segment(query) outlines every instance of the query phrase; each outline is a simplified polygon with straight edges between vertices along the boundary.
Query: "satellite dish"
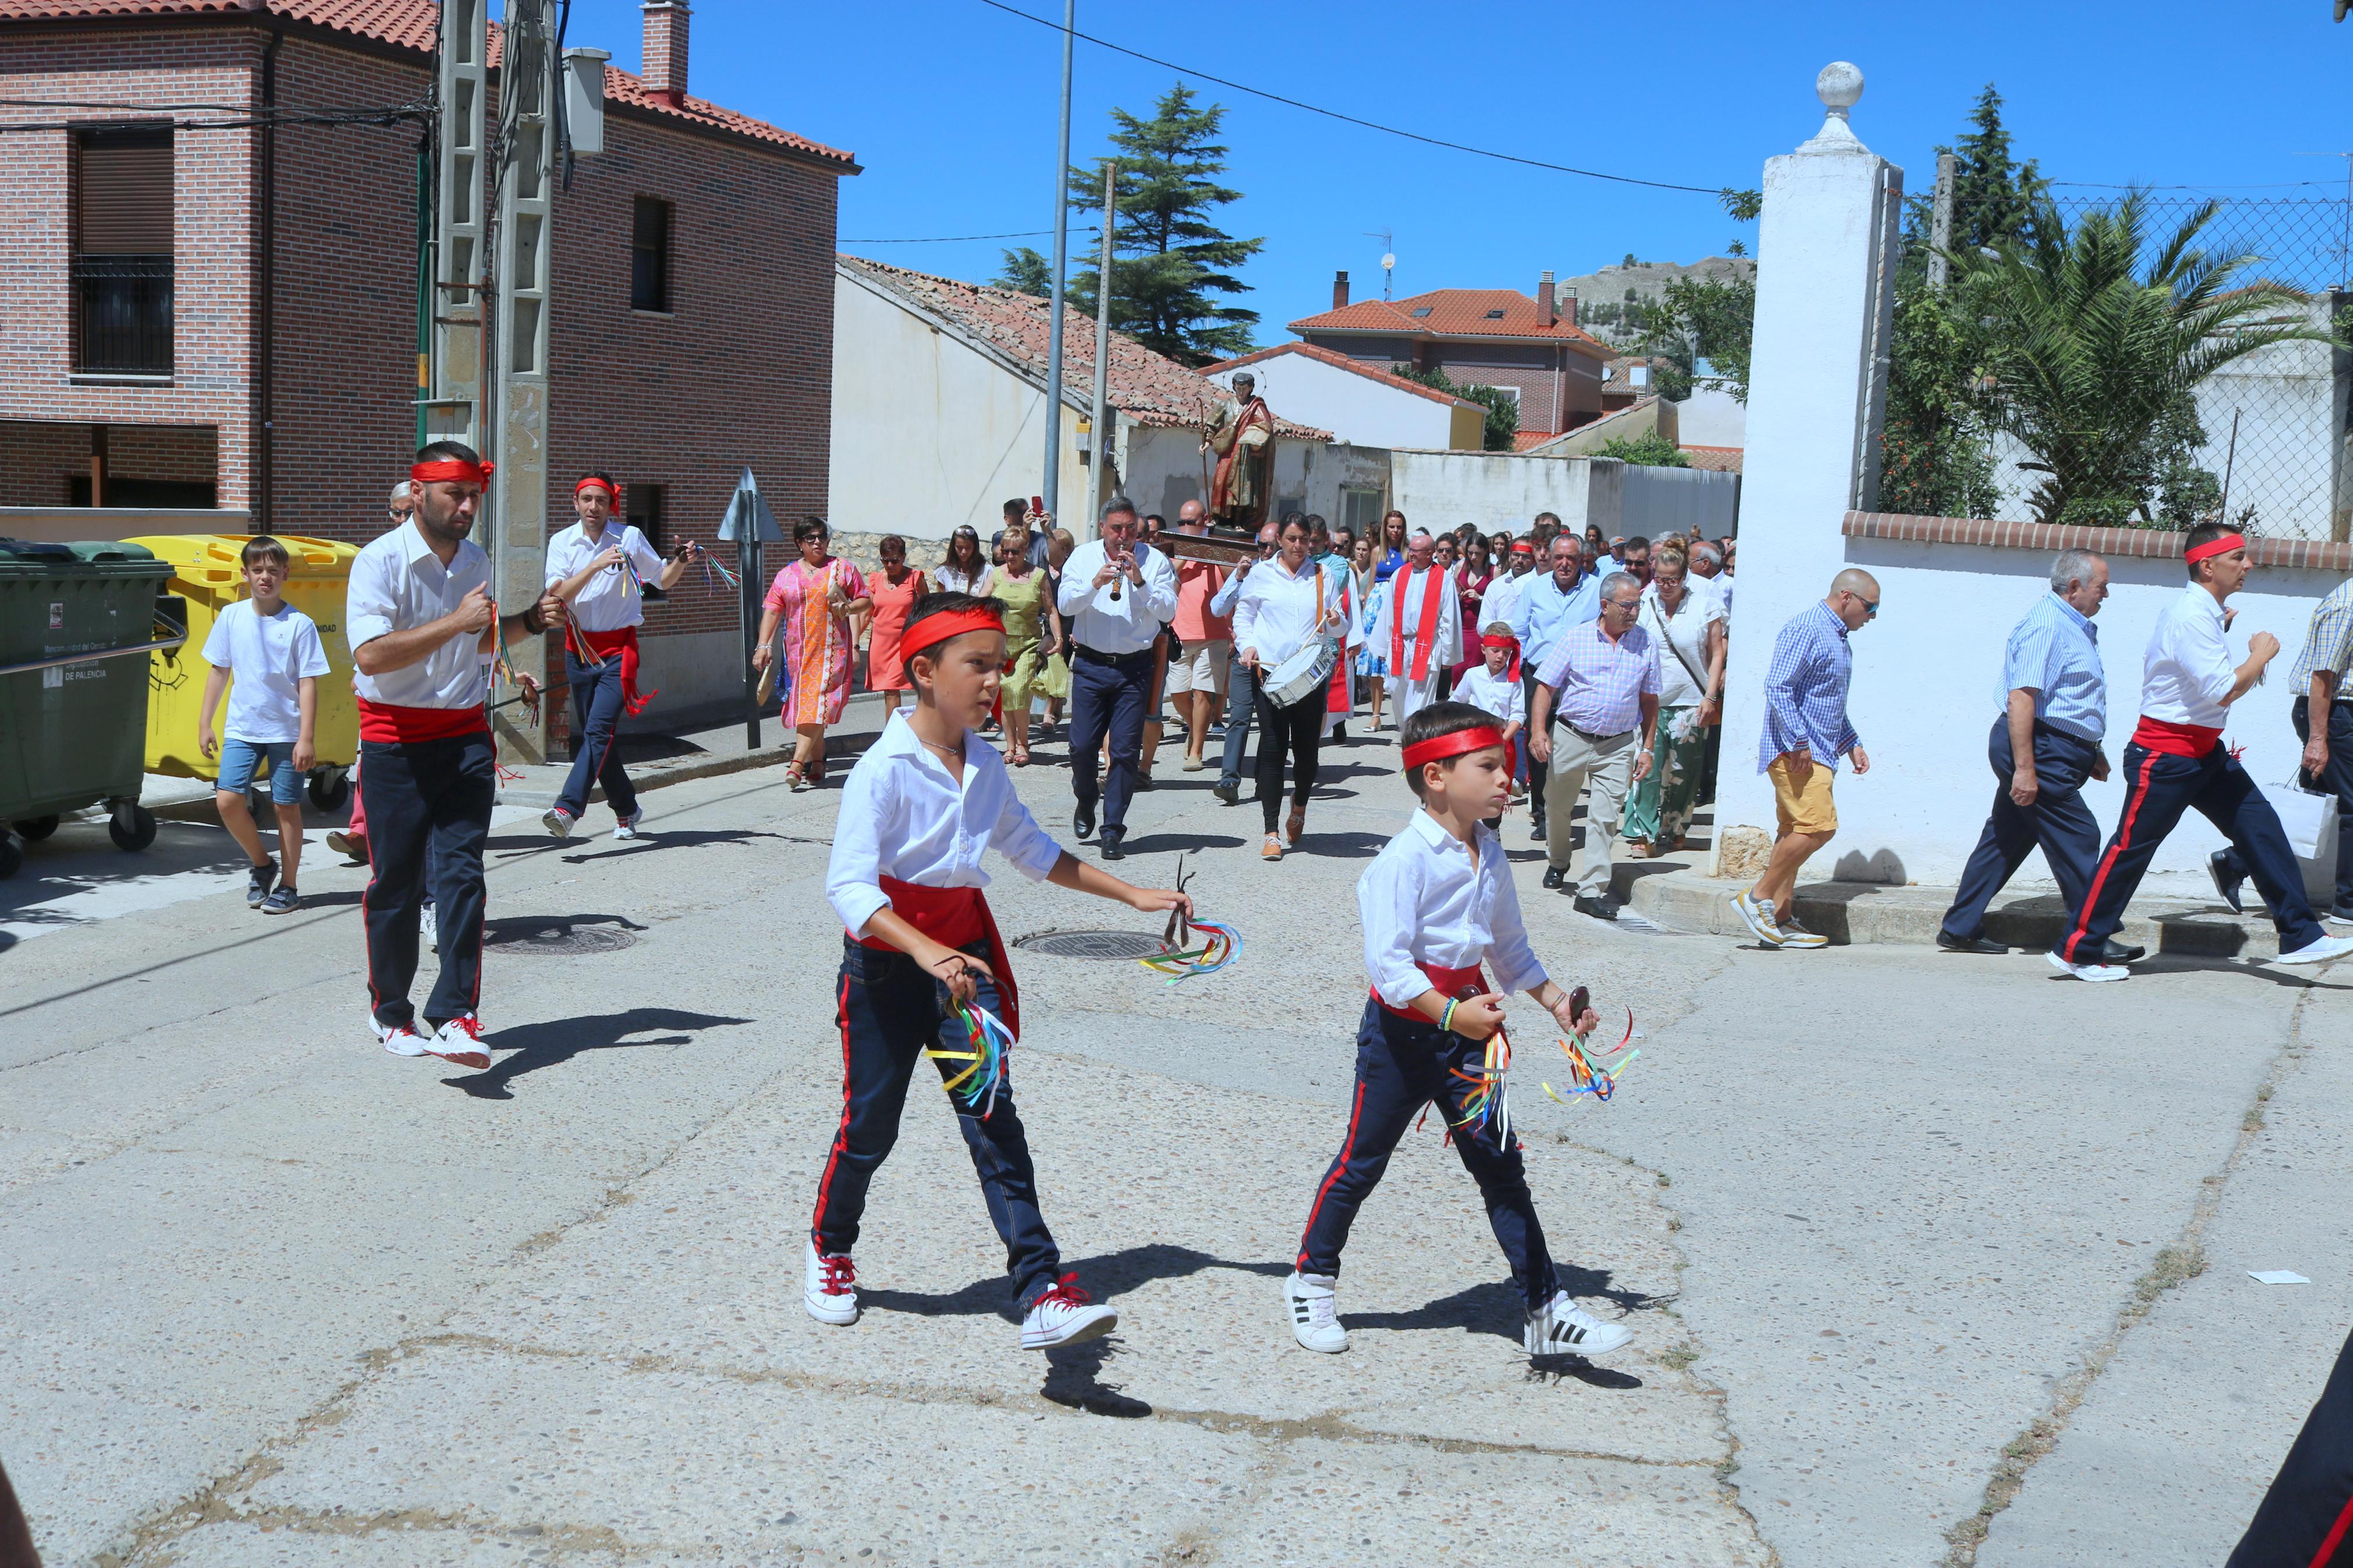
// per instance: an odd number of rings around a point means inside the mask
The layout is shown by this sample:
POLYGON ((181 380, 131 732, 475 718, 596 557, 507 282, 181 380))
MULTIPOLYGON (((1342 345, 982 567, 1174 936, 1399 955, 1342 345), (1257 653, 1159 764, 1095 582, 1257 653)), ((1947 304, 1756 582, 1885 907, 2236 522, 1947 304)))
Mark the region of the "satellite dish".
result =
POLYGON ((1396 263, 1396 258, 1393 253, 1385 253, 1381 258, 1380 265, 1386 269, 1393 269, 1396 263))

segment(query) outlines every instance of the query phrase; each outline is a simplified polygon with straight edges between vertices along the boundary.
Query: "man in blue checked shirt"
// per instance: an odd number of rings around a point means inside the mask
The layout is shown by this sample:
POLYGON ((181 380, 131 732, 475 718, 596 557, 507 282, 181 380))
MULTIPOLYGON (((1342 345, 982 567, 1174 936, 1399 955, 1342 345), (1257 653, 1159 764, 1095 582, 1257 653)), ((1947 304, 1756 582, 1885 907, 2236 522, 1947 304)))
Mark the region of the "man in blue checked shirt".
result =
MULTIPOLYGON (((2082 907, 2099 853, 2102 835, 2080 792, 2086 780, 2105 781, 2111 769, 2102 749, 2106 722, 2105 670, 2093 619, 2108 594, 2109 568, 2101 555, 2070 549, 2055 557, 2050 574, 2051 591, 2031 606, 2010 635, 2003 664, 2004 714, 1996 720, 1989 738, 1989 760, 1999 783, 1992 810, 1937 936, 1938 946, 1949 951, 1998 954, 2010 949, 1983 936, 1982 922, 1989 904, 2038 844, 2070 910, 2082 907)), ((2122 947, 2111 941, 2105 963, 2124 963, 2144 956, 2137 947, 2122 947)))
POLYGON ((1763 944, 1777 948, 1826 947, 1828 939, 1798 924, 1793 910, 1796 879, 1807 860, 1835 836, 1838 825, 1831 786, 1839 756, 1849 756, 1859 776, 1871 763, 1846 714, 1852 660, 1848 638, 1878 613, 1881 590, 1872 574, 1857 567, 1839 572, 1825 600, 1793 617, 1778 635, 1765 686, 1767 704, 1757 768, 1773 782, 1778 818, 1778 836, 1765 874, 1749 889, 1732 896, 1735 910, 1763 944))

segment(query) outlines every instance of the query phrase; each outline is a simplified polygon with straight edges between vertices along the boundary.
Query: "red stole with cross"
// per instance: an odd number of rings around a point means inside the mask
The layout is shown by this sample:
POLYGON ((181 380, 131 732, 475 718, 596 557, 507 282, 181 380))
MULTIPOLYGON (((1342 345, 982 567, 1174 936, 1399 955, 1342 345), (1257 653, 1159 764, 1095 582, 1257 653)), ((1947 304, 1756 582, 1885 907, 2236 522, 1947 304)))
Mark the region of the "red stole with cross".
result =
MULTIPOLYGON (((1434 566, 1423 574, 1424 585, 1419 616, 1410 679, 1418 682, 1429 678, 1431 647, 1435 641, 1440 613, 1444 572, 1434 566)), ((1400 570, 1392 583, 1390 668, 1392 675, 1405 672, 1403 610, 1414 569, 1408 566, 1400 570)))

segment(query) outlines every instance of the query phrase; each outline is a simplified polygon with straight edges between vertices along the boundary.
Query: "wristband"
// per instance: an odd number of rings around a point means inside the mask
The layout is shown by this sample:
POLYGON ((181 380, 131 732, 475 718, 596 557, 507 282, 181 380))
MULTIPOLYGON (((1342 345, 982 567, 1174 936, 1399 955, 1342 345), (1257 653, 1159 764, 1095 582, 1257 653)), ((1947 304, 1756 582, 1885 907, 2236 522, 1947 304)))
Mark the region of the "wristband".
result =
POLYGON ((1441 1015, 1440 1025, 1441 1032, 1451 1032, 1451 1019, 1459 1004, 1455 999, 1449 999, 1441 1015))
POLYGON ((536 636, 543 634, 547 625, 545 617, 538 602, 534 601, 533 605, 522 616, 522 623, 526 633, 536 636))

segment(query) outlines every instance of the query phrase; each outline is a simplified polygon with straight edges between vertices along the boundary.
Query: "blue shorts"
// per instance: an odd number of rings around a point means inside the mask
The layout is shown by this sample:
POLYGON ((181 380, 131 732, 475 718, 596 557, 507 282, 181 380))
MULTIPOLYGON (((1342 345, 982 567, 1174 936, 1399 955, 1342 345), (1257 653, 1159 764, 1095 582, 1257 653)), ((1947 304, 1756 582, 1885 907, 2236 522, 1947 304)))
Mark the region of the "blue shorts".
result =
POLYGON ((273 803, 280 805, 300 804, 304 787, 304 776, 291 766, 296 742, 250 742, 228 737, 223 742, 216 788, 221 792, 243 795, 250 790, 261 762, 266 758, 270 765, 269 784, 273 803))

